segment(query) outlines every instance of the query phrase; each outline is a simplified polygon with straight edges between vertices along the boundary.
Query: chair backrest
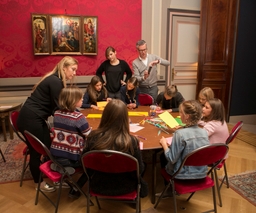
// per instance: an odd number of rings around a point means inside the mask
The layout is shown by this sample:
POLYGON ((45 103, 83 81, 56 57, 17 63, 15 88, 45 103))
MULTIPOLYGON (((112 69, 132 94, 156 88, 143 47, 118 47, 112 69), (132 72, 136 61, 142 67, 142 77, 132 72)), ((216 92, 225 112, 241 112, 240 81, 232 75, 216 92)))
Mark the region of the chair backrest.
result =
POLYGON ((195 150, 190 153, 184 158, 182 163, 178 170, 173 176, 174 176, 179 173, 179 172, 183 166, 206 166, 211 165, 211 169, 208 172, 208 174, 221 162, 226 155, 228 151, 229 147, 225 144, 221 143, 217 143, 215 144, 207 145, 199 148, 195 150))
POLYGON ((25 138, 21 135, 21 132, 20 134, 18 128, 17 124, 17 120, 19 115, 19 111, 12 111, 9 116, 9 120, 12 127, 17 136, 24 142, 25 142, 25 138))
POLYGON ((239 123, 238 121, 234 127, 233 127, 229 136, 226 141, 226 144, 228 144, 232 142, 239 132, 243 125, 243 121, 239 121, 239 123))
POLYGON ((54 157, 52 155, 49 149, 35 136, 31 133, 29 131, 25 130, 24 133, 25 136, 28 141, 35 150, 40 154, 44 156, 48 156, 48 158, 60 168, 63 172, 64 173, 68 173, 62 165, 58 163, 54 157))
POLYGON ((82 155, 82 164, 84 169, 91 169, 96 170, 101 172, 112 173, 120 173, 136 171, 138 179, 139 177, 139 167, 137 159, 132 156, 128 154, 112 150, 94 150, 86 153, 82 155))
POLYGON ((138 96, 139 104, 142 106, 149 106, 153 104, 154 102, 154 100, 152 96, 148 94, 142 93, 141 92, 138 96))
POLYGON ((24 134, 26 138, 30 144, 34 149, 37 152, 42 155, 47 156, 51 155, 49 149, 35 136, 31 133, 25 129, 24 134))

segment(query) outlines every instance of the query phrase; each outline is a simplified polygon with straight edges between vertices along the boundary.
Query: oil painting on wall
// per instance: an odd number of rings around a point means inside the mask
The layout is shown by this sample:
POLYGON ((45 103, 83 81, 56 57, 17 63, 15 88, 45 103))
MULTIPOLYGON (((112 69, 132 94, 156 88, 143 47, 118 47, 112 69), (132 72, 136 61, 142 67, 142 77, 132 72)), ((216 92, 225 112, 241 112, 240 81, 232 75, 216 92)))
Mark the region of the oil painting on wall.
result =
POLYGON ((51 54, 54 55, 81 55, 81 17, 79 16, 57 15, 54 15, 50 16, 50 25, 51 47, 51 54))
POLYGON ((34 55, 83 55, 97 55, 98 43, 97 44, 98 36, 98 21, 97 17, 93 16, 60 15, 33 14, 32 15, 32 23, 33 41, 34 55))
POLYGON ((48 21, 48 17, 47 15, 33 14, 32 15, 32 30, 33 44, 34 54, 37 55, 49 55, 50 53, 49 44, 48 21))
POLYGON ((90 55, 97 55, 97 35, 98 23, 97 17, 91 17, 87 16, 89 17, 83 17, 83 54, 90 55))

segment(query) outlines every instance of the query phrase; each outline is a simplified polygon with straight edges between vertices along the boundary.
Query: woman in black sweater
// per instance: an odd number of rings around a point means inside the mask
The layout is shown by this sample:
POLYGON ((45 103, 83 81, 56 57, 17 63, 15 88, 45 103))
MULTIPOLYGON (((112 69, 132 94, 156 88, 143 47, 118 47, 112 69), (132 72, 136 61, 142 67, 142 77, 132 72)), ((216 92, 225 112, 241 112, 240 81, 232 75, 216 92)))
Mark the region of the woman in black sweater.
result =
POLYGON ((121 99, 120 88, 125 85, 128 79, 132 77, 132 72, 129 66, 126 61, 117 58, 116 55, 116 50, 112 47, 111 46, 106 49, 105 54, 107 60, 104 61, 99 67, 96 72, 96 75, 99 76, 103 84, 104 85, 105 85, 108 92, 110 98, 112 98, 121 99), (106 81, 106 83, 102 76, 103 72, 105 73, 106 81), (124 81, 124 75, 126 72, 126 77, 124 81))
MULTIPOLYGON (((62 88, 66 87, 66 81, 72 81, 76 73, 78 66, 78 61, 72 57, 66 56, 56 65, 52 71, 48 73, 35 85, 31 94, 27 99, 20 111, 17 123, 19 131, 23 134, 25 130, 30 132, 49 148, 51 144, 50 131, 46 122, 50 116, 53 116, 56 109, 58 109, 58 98, 62 88)), ((27 140, 27 145, 29 148, 30 154, 30 158, 29 162, 30 170, 34 180, 36 187, 39 180, 40 171, 39 169, 40 163, 40 159, 41 155, 36 152, 27 140)), ((42 180, 40 189, 46 192, 51 192, 55 191, 55 187, 51 186, 42 180)))

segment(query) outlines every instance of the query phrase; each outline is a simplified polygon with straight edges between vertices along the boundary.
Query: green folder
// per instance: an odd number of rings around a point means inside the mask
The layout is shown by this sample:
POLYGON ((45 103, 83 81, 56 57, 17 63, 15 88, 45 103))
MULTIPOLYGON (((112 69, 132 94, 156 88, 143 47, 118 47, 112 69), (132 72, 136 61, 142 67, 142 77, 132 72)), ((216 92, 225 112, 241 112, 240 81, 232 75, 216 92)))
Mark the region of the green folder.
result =
POLYGON ((178 123, 180 126, 185 126, 184 122, 183 124, 180 117, 176 117, 175 119, 178 123))

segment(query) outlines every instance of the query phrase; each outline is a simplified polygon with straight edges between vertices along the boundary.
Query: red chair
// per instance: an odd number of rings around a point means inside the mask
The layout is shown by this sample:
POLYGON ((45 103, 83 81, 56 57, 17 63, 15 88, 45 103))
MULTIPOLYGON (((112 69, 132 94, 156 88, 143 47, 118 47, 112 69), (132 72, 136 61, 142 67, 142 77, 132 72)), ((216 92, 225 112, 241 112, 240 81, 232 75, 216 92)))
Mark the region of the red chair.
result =
POLYGON ((138 96, 139 104, 142 106, 149 106, 153 104, 154 104, 154 100, 152 96, 148 94, 142 93, 141 92, 138 96))
MULTIPOLYGON (((89 201, 91 196, 95 197, 99 209, 101 209, 99 202, 99 199, 116 200, 114 201, 129 202, 136 203, 136 213, 141 212, 140 203, 140 182, 139 167, 137 159, 132 156, 128 154, 116 151, 110 150, 93 150, 82 155, 82 161, 83 167, 88 179, 87 198, 88 196, 87 209, 87 213, 91 212, 90 211, 89 201), (116 196, 103 194, 95 192, 93 187, 91 184, 92 179, 101 179, 101 173, 113 173, 118 174, 116 173, 134 172, 136 173, 137 181, 137 188, 130 193, 120 195, 116 196), (96 170, 100 173, 95 172, 91 178, 88 171, 96 170)), ((113 191, 117 188, 113 187, 113 191)))
MULTIPOLYGON (((18 117, 19 115, 19 111, 13 111, 10 113, 9 120, 11 125, 13 129, 13 130, 20 139, 21 140, 25 143, 26 143, 26 141, 22 134, 18 131, 17 122, 18 117)), ((20 188, 22 185, 23 181, 25 172, 28 167, 29 163, 28 164, 27 160, 29 153, 29 149, 26 145, 23 150, 23 155, 24 157, 22 170, 20 182, 20 188)))
MULTIPOLYGON (((225 163, 226 159, 222 159, 224 160, 216 167, 214 171, 216 182, 217 191, 219 199, 219 204, 222 208, 222 201, 221 197, 220 190, 224 182, 226 181, 227 187, 228 188, 229 188, 229 184, 227 172, 226 165, 225 163), (221 182, 221 184, 220 185, 218 181, 217 170, 220 170, 223 166, 224 168, 224 176, 221 182)), ((226 145, 228 145, 232 142, 239 132, 243 125, 243 121, 239 121, 232 129, 229 136, 226 141, 226 145)))
MULTIPOLYGON (((157 207, 164 194, 171 185, 173 195, 178 194, 184 194, 191 193, 187 200, 188 202, 196 191, 203 190, 208 188, 212 188, 212 191, 214 208, 212 211, 217 212, 216 202, 215 187, 214 175, 213 171, 218 164, 222 161, 228 151, 228 146, 224 144, 214 144, 210 145, 204 146, 195 150, 190 153, 184 158, 182 163, 178 170, 172 176, 168 174, 164 168, 161 169, 161 173, 165 180, 169 182, 163 191, 154 207, 155 208, 157 207), (208 171, 206 177, 202 179, 192 179, 194 180, 188 179, 189 180, 177 179, 175 177, 179 173, 184 166, 207 166, 212 165, 208 171), (211 177, 207 176, 211 174, 211 177)), ((177 209, 176 196, 173 196, 174 208, 175 213, 177 213, 177 209)))
MULTIPOLYGON (((65 182, 72 186, 76 187, 86 198, 86 194, 83 191, 76 183, 77 182, 73 180, 71 176, 65 168, 57 162, 51 154, 48 148, 37 138, 32 134, 29 132, 25 130, 24 132, 25 136, 33 148, 39 153, 44 156, 48 156, 49 160, 41 164, 39 168, 40 168, 40 175, 37 188, 35 203, 35 205, 37 205, 39 196, 39 192, 41 192, 55 208, 55 213, 57 213, 59 205, 62 188, 63 183, 65 182), (43 174, 47 176, 51 181, 60 183, 58 191, 58 195, 56 200, 55 202, 43 192, 40 188, 41 179, 43 174), (57 167, 60 172, 52 171, 50 167, 52 163, 56 164, 57 167)), ((82 171, 82 168, 76 170, 75 174, 82 171)), ((89 205, 93 205, 93 203, 88 201, 89 205)))

